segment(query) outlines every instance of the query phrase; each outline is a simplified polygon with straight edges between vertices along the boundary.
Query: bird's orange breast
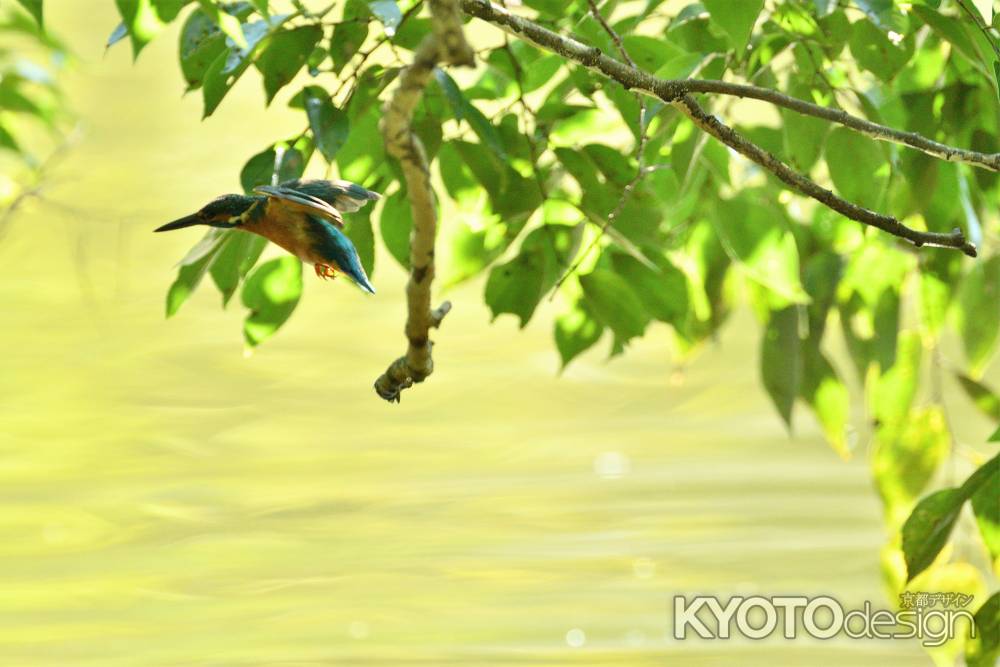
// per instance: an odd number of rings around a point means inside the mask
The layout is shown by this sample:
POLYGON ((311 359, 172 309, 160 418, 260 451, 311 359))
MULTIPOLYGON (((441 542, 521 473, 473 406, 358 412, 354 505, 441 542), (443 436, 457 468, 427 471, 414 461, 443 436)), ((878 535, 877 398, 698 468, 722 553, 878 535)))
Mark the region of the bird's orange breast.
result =
POLYGON ((244 225, 245 230, 261 235, 308 263, 315 263, 322 260, 315 256, 312 240, 309 234, 306 220, 301 214, 287 209, 273 199, 266 201, 264 214, 254 222, 249 222, 244 225))

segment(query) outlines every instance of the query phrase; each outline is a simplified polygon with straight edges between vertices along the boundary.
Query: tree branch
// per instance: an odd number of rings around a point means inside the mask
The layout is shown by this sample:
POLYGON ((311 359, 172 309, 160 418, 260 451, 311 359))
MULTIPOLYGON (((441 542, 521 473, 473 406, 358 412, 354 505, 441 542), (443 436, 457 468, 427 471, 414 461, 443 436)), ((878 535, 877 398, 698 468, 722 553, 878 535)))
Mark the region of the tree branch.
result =
POLYGON ((411 128, 412 115, 439 60, 456 65, 474 65, 474 52, 465 40, 462 30, 462 17, 456 0, 430 0, 434 32, 426 36, 415 52, 413 61, 401 74, 398 86, 384 108, 382 132, 387 151, 400 162, 404 175, 412 212, 413 224, 410 239, 410 275, 407 287, 408 315, 404 331, 409 345, 406 354, 392 363, 373 385, 380 397, 391 402, 399 402, 401 391, 427 378, 433 371, 432 344, 429 338, 429 328, 438 327, 451 306, 447 301, 432 312, 430 290, 434 275, 434 248, 437 219, 428 163, 423 146, 411 128))
POLYGON ((855 117, 838 110, 828 109, 763 88, 717 81, 689 80, 664 80, 603 54, 599 49, 553 32, 529 20, 509 13, 485 0, 460 0, 463 10, 543 49, 563 56, 618 82, 627 88, 656 97, 678 109, 704 131, 769 171, 792 188, 814 199, 847 217, 882 230, 920 246, 927 245, 958 249, 970 256, 976 256, 976 249, 958 228, 949 234, 918 231, 907 227, 895 218, 871 211, 841 198, 794 170, 766 151, 743 137, 702 109, 690 94, 704 92, 752 97, 797 111, 843 124, 877 139, 905 144, 946 160, 964 162, 1000 172, 1000 154, 984 154, 943 145, 916 134, 902 132, 855 117))
POLYGON ((983 153, 945 145, 913 132, 900 131, 847 113, 842 110, 820 106, 773 90, 756 86, 712 80, 688 80, 683 83, 686 91, 692 93, 713 93, 760 100, 806 115, 819 118, 840 124, 876 140, 904 145, 945 161, 959 162, 994 171, 1000 171, 1000 153, 983 153))
POLYGON ((877 213, 839 197, 793 169, 768 152, 742 136, 700 107, 691 96, 685 95, 671 103, 694 122, 697 127, 769 171, 792 188, 812 198, 846 217, 881 230, 911 242, 917 247, 930 246, 958 249, 973 258, 977 255, 976 247, 965 239, 963 232, 957 228, 950 233, 921 232, 905 226, 896 218, 877 213))

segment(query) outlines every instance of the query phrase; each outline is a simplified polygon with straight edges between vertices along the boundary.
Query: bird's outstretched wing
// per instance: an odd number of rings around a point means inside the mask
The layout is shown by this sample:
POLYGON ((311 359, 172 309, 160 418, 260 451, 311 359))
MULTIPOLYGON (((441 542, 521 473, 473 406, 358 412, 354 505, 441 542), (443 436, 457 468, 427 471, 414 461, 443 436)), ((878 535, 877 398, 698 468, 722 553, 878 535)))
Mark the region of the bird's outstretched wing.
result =
POLYGON ((253 189, 255 193, 262 194, 272 198, 281 200, 284 205, 310 215, 315 215, 329 221, 339 228, 345 226, 339 210, 323 199, 314 196, 283 184, 278 186, 258 186, 253 189))
POLYGON ((306 196, 321 200, 342 212, 355 212, 369 202, 378 200, 382 195, 351 182, 340 180, 333 181, 325 180, 303 180, 298 179, 281 183, 278 187, 294 191, 306 196))

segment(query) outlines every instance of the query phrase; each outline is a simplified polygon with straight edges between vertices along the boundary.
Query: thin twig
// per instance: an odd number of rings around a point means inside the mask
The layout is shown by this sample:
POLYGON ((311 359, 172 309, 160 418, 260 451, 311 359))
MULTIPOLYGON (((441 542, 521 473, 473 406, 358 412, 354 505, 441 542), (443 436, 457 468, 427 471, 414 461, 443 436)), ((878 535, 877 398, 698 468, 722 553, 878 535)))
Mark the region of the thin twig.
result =
MULTIPOLYGON (((623 189, 615 207, 602 224, 598 233, 585 250, 579 254, 576 260, 561 276, 551 290, 553 297, 555 293, 580 267, 588 255, 600 243, 608 229, 615 223, 635 189, 647 173, 644 162, 644 154, 647 141, 647 103, 644 95, 635 93, 639 105, 638 132, 636 153, 637 163, 636 174, 623 189)), ((612 40, 623 59, 630 67, 636 68, 634 60, 629 55, 621 37, 601 14, 595 0, 588 0, 591 13, 612 40)))

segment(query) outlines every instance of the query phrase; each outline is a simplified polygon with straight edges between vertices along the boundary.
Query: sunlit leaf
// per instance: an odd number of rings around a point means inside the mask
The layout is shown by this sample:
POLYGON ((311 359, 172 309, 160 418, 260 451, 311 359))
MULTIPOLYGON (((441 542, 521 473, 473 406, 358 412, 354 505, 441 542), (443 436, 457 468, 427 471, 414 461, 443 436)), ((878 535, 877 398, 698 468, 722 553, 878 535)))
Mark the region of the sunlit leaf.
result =
POLYGON ((837 127, 830 131, 824 147, 825 159, 838 194, 850 201, 869 208, 877 208, 885 190, 888 178, 888 165, 879 146, 868 138, 847 128, 837 127))
POLYGON ((368 35, 369 30, 367 21, 359 20, 368 14, 367 5, 361 0, 347 0, 344 17, 345 21, 336 25, 330 40, 330 53, 335 73, 339 73, 358 51, 368 35))
POLYGON ((802 363, 799 340, 799 310, 797 306, 792 306, 772 313, 762 336, 760 359, 761 377, 764 387, 785 423, 790 429, 792 422, 792 410, 802 379, 802 363))
POLYGON ((561 358, 562 367, 565 368, 574 358, 594 345, 601 337, 604 327, 589 310, 585 302, 577 301, 568 310, 556 317, 554 325, 554 339, 561 358))
POLYGON ((905 523, 902 530, 902 547, 906 561, 908 582, 929 566, 946 543, 961 510, 963 504, 987 484, 994 484, 1000 472, 1000 454, 983 465, 969 477, 961 487, 940 490, 922 499, 917 505, 905 523))
POLYGON ((975 613, 974 618, 976 629, 976 637, 966 644, 966 663, 968 667, 993 667, 1000 656, 1000 591, 992 594, 980 607, 975 613))
POLYGON ((980 411, 986 416, 995 421, 1000 421, 1000 397, 987 386, 961 373, 957 373, 956 377, 968 396, 980 411))
POLYGON ((910 56, 906 49, 896 45, 890 40, 886 33, 867 20, 853 22, 849 44, 851 51, 859 65, 876 75, 879 79, 886 82, 892 79, 908 61, 910 56))
MULTIPOLYGON (((820 156, 829 125, 826 121, 798 113, 790 110, 782 109, 781 112, 785 154, 789 156, 790 162, 799 170, 807 173, 817 161, 820 156)), ((797 83, 788 90, 790 95, 811 101, 811 87, 801 83, 797 83)))
POLYGON ((172 317, 197 288, 212 262, 218 254, 227 236, 227 232, 220 229, 210 229, 201 240, 187 254, 181 262, 178 271, 177 277, 168 290, 166 301, 166 317, 172 317))
POLYGON ((303 285, 302 276, 302 263, 298 258, 287 255, 263 263, 255 268, 245 281, 241 294, 242 303, 249 310, 244 323, 244 336, 248 345, 254 347, 273 335, 289 318, 297 305, 301 295, 303 285))
POLYGON ((350 128, 350 124, 347 114, 333 105, 328 94, 323 89, 316 86, 310 86, 303 91, 303 95, 306 112, 317 147, 328 162, 332 162, 337 153, 347 140, 350 128))
POLYGON ((315 46, 323 36, 323 30, 319 26, 312 25, 286 30, 280 30, 273 34, 256 60, 255 65, 263 74, 264 87, 267 101, 271 101, 279 90, 290 82, 306 63, 315 46))
POLYGON ((913 331, 901 331, 898 337, 898 346, 894 364, 889 369, 883 369, 871 388, 870 393, 871 412, 881 425, 890 428, 895 428, 907 418, 917 390, 922 353, 922 344, 919 334, 913 331))
POLYGON ((238 47, 243 50, 251 49, 250 36, 244 34, 244 30, 239 19, 227 11, 223 6, 217 5, 211 0, 198 0, 202 11, 214 21, 221 31, 238 47))
POLYGON ((722 29, 728 36, 737 54, 741 54, 745 50, 750 38, 751 33, 764 4, 764 0, 742 0, 735 2, 728 0, 702 0, 702 4, 708 9, 713 23, 722 29))
POLYGON ((942 463, 946 460, 950 452, 951 440, 944 414, 940 407, 933 406, 911 412, 906 422, 897 428, 883 426, 876 430, 875 448, 872 463, 874 478, 886 511, 887 523, 894 529, 902 524, 942 463))
POLYGON ((223 298, 223 306, 226 306, 242 280, 257 262, 267 243, 266 239, 260 236, 246 232, 235 230, 228 235, 211 263, 209 270, 214 282, 221 293, 223 298))
POLYGON ((412 227, 412 208, 404 190, 400 189, 386 199, 382 209, 380 221, 380 231, 383 242, 393 257, 402 266, 408 269, 410 264, 410 235, 412 227))
POLYGON ((28 11, 35 20, 40 28, 43 26, 43 0, 16 0, 24 9, 28 11))
POLYGON ((721 202, 719 212, 711 219, 725 248, 734 260, 738 261, 752 279, 771 290, 788 303, 806 303, 809 299, 800 282, 798 249, 787 223, 776 210, 761 206, 750 205, 742 198, 721 202))
POLYGON ((969 365, 970 374, 975 378, 980 377, 996 348, 1000 331, 1000 254, 975 263, 962 282, 953 312, 957 329, 961 335, 969 365))
POLYGON ((502 141, 496 128, 482 112, 467 100, 465 96, 454 80, 445 72, 438 67, 435 71, 435 78, 449 103, 456 120, 465 120, 486 146, 492 149, 499 159, 504 160, 506 156, 502 141))
POLYGON ((983 484, 981 488, 971 496, 971 503, 980 533, 987 548, 993 558, 1000 558, 1000 476, 983 484))
POLYGON ((616 343, 625 345, 632 339, 643 335, 650 318, 638 296, 625 279, 614 272, 602 269, 597 269, 579 278, 586 300, 587 307, 597 319, 614 332, 616 343))
POLYGON ((515 314, 519 318, 522 329, 529 322, 543 294, 545 261, 541 252, 536 247, 525 250, 522 246, 522 251, 511 261, 494 267, 491 271, 485 287, 484 298, 493 315, 494 319, 502 313, 515 314))
POLYGON ((657 265, 655 269, 650 267, 628 254, 617 252, 612 255, 612 260, 615 271, 627 281, 643 303, 648 313, 655 319, 678 326, 682 324, 688 312, 688 282, 686 276, 663 256, 656 257, 657 265))
MULTIPOLYGON (((227 49, 226 36, 208 14, 199 8, 189 14, 182 28, 179 46, 179 56, 181 69, 190 90, 201 87, 209 67, 227 49)), ((250 7, 246 2, 233 4, 224 9, 239 20, 245 19, 250 14, 250 7)))
POLYGON ((245 25, 241 33, 245 36, 245 46, 240 46, 229 38, 226 43, 227 47, 216 58, 205 73, 203 87, 204 108, 203 116, 207 117, 212 114, 232 87, 251 64, 253 55, 267 36, 285 20, 288 16, 273 16, 269 21, 257 21, 245 25))
POLYGON ((312 151, 311 144, 306 139, 301 139, 291 146, 286 142, 280 142, 251 157, 242 169, 240 176, 241 185, 246 193, 250 194, 257 185, 273 185, 302 176, 312 151))
POLYGON ((825 356, 815 347, 804 345, 802 349, 802 376, 798 393, 814 413, 830 446, 845 460, 851 455, 847 435, 850 407, 850 398, 848 389, 825 356))

